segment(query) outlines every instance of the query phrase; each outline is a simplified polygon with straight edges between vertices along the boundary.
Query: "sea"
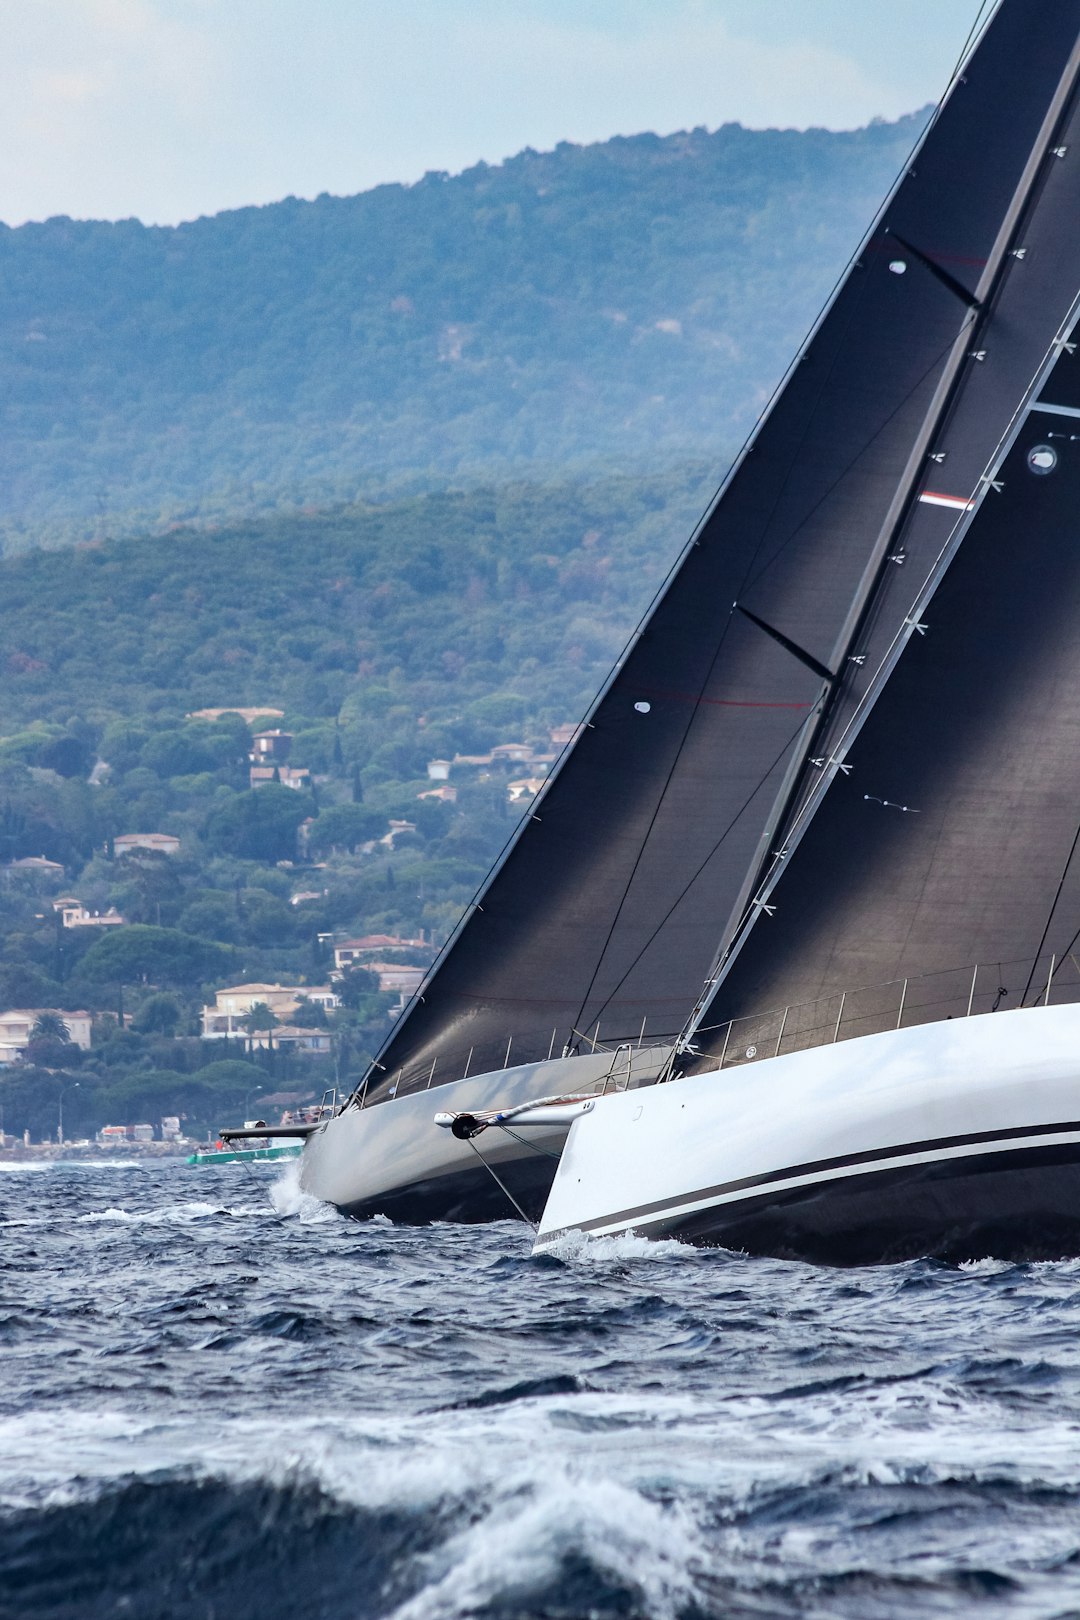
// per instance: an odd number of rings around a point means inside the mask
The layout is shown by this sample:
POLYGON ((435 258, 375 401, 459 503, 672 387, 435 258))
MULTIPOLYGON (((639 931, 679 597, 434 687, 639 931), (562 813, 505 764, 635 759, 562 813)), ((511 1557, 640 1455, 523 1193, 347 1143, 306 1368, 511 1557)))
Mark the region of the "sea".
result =
POLYGON ((1080 1616, 1080 1263, 942 1265, 931 1261, 845 1272, 632 1238, 577 1243, 535 1259, 524 1223, 406 1229, 381 1219, 352 1223, 299 1191, 296 1163, 208 1168, 135 1161, 0 1168, 0 1618, 240 1620, 449 1620, 453 1617, 849 1617, 1080 1616))

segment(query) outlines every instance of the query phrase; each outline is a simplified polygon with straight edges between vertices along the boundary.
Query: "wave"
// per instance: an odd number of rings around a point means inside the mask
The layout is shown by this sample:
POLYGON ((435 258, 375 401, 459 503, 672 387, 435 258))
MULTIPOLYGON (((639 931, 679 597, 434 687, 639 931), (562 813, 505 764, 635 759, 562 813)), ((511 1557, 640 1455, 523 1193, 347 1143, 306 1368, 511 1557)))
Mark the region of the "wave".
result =
POLYGON ((137 1170, 146 1171, 165 1167, 170 1169, 179 1167, 183 1161, 176 1157, 145 1159, 115 1159, 111 1158, 77 1159, 52 1158, 37 1160, 0 1162, 0 1172, 44 1172, 62 1170, 88 1173, 137 1170))
POLYGON ((281 1172, 269 1188, 270 1201, 274 1210, 282 1217, 294 1217, 305 1223, 337 1223, 344 1219, 332 1205, 323 1202, 304 1190, 300 1185, 301 1159, 284 1161, 281 1172))
POLYGON ((538 1262, 553 1258, 570 1265, 603 1267, 623 1264, 628 1261, 665 1262, 685 1260, 703 1264, 715 1263, 726 1251, 695 1248, 674 1239, 652 1240, 630 1233, 606 1237, 594 1237, 577 1230, 564 1233, 535 1257, 538 1262))
POLYGON ((103 1210, 86 1212, 71 1217, 73 1224, 121 1224, 165 1226, 203 1220, 213 1217, 237 1218, 266 1214, 265 1210, 256 1205, 236 1208, 199 1200, 192 1200, 180 1203, 141 1210, 128 1210, 118 1207, 109 1207, 103 1210))
MULTIPOLYGON (((231 1620, 313 1620, 346 1615, 357 1620, 524 1620, 531 1616, 640 1616, 655 1620, 711 1620, 791 1616, 898 1617, 911 1613, 992 1617, 1074 1612, 1080 1585, 1074 1550, 1078 1492, 995 1478, 924 1478, 825 1472, 736 1501, 713 1488, 691 1494, 674 1474, 645 1486, 583 1469, 580 1455, 559 1465, 468 1479, 469 1466, 406 1476, 375 1448, 354 1468, 350 1489, 329 1489, 322 1469, 289 1453, 285 1434, 273 1475, 180 1469, 112 1480, 93 1492, 73 1484, 0 1515, 0 1620, 115 1620, 116 1613, 184 1620, 227 1614, 231 1620)), ((626 1450, 629 1475, 638 1446, 626 1450)))

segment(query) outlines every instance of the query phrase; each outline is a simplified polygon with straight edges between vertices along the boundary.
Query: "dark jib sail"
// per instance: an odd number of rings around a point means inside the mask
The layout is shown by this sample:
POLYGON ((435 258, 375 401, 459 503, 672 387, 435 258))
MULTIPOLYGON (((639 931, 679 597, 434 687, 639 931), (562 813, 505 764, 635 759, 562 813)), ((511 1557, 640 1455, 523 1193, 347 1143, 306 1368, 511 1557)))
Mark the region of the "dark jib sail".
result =
POLYGON ((777 839, 785 853, 766 864, 742 948, 733 954, 694 1042, 700 1051, 732 1063, 882 1029, 1080 996, 1080 367, 1074 336, 1080 306, 1080 5, 1055 10, 1073 31, 1073 52, 998 282, 985 311, 977 346, 934 443, 934 455, 896 544, 923 561, 888 578, 891 599, 909 603, 899 636, 882 622, 866 627, 866 657, 849 698, 837 705, 822 746, 821 790, 808 777, 791 828, 777 839))
POLYGON ((892 543, 897 517, 920 478, 932 434, 980 324, 981 288, 996 277, 1032 156, 1076 38, 1073 0, 1045 10, 1035 31, 1022 0, 1009 0, 996 14, 771 410, 702 524, 566 757, 357 1093, 368 1102, 487 1069, 534 1060, 598 1036, 606 1043, 676 1035, 715 955, 744 910, 748 874, 758 871, 843 670, 852 631, 892 543))

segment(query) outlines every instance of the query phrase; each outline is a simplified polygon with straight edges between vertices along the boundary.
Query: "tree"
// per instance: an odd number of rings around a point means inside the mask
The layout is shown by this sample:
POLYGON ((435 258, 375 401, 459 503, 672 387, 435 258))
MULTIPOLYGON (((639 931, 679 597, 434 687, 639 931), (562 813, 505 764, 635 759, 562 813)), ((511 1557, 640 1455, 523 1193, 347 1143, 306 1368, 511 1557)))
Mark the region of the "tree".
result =
POLYGON ((148 1034, 155 1033, 170 1036, 174 1035, 183 1015, 182 1009, 174 996, 167 993, 158 993, 148 997, 143 1003, 133 1021, 132 1027, 140 1034, 148 1034))
POLYGON ((70 1032, 64 1019, 60 1013, 51 1011, 42 1011, 38 1016, 30 1033, 31 1041, 54 1041, 64 1045, 69 1044, 71 1040, 70 1032))
POLYGON ((298 827, 311 812, 310 795, 271 782, 262 788, 237 794, 208 817, 205 826, 205 837, 213 852, 255 860, 275 861, 295 859, 298 827))
POLYGON ((305 1028, 324 1028, 327 1024, 326 1012, 321 1003, 311 1001, 307 996, 299 996, 294 1015, 297 1026, 305 1028))
POLYGON ((126 927, 109 930, 91 946, 79 965, 78 975, 98 983, 164 983, 180 985, 195 985, 215 978, 228 971, 235 957, 235 951, 230 947, 168 928, 133 924, 126 927))
POLYGON ((67 778, 84 777, 89 773, 92 763, 92 750, 84 739, 70 735, 62 735, 51 739, 42 746, 38 754, 37 764, 67 778))
POLYGON ((337 985, 338 994, 343 1006, 352 1009, 362 1008, 369 997, 379 993, 379 980, 377 974, 366 969, 354 967, 346 970, 337 985))
POLYGON ((351 852, 360 844, 373 840, 385 831, 387 824, 386 816, 362 804, 349 803, 330 805, 322 810, 309 830, 309 849, 313 854, 320 855, 339 849, 351 852))
POLYGON ((250 1033, 273 1030, 277 1025, 278 1019, 275 1013, 266 1003, 256 1001, 241 1020, 243 1027, 250 1033))
POLYGON ((272 1033, 278 1022, 277 1014, 264 1002, 255 1002, 240 1021, 250 1036, 262 1032, 266 1034, 268 1047, 271 1052, 274 1050, 272 1033))

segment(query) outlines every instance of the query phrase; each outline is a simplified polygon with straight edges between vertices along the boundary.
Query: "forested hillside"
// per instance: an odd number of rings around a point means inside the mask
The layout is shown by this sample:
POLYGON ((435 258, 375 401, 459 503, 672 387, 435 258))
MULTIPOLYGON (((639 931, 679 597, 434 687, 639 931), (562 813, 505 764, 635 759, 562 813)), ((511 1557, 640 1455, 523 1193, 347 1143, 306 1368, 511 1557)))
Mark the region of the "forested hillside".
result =
POLYGON ((852 132, 705 130, 663 138, 647 135, 539 154, 352 196, 245 209, 170 229, 56 219, 0 233, 0 536, 6 551, 256 512, 435 488, 449 480, 543 472, 603 461, 626 472, 699 453, 718 465, 747 428, 912 145, 922 116, 852 132))
POLYGON ((483 758, 499 745, 521 743, 551 760, 560 746, 551 733, 579 718, 700 514, 715 472, 691 465, 663 476, 487 487, 155 538, 94 543, 0 561, 0 662, 5 684, 5 721, 0 739, 0 1007, 86 1009, 95 1014, 94 1048, 87 1057, 42 1038, 0 1082, 0 1109, 9 1129, 49 1130, 60 1088, 80 1079, 65 1109, 74 1130, 183 1112, 203 1129, 241 1107, 253 1084, 309 1084, 354 1076, 386 1030, 392 1000, 360 971, 345 985, 346 1007, 332 1019, 332 1062, 273 1053, 220 1063, 221 1045, 198 1039, 198 1011, 219 986, 244 982, 318 984, 334 965, 328 941, 370 932, 443 940, 529 802, 513 784, 548 768, 483 758), (300 787, 249 784, 253 727, 235 713, 206 718, 194 712, 237 707, 279 711, 262 723, 291 734, 288 768, 309 773, 300 787), (115 907, 125 925, 65 927, 53 902, 62 898, 98 915, 115 907), (178 852, 119 851, 122 834, 153 832, 179 838, 178 852), (444 799, 432 798, 428 761, 456 757, 444 799))

